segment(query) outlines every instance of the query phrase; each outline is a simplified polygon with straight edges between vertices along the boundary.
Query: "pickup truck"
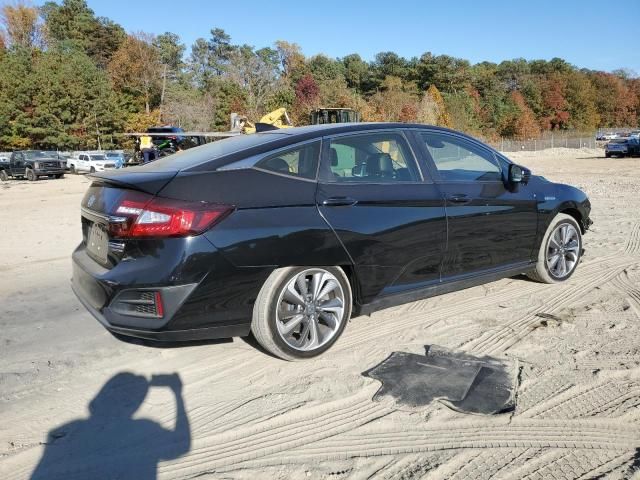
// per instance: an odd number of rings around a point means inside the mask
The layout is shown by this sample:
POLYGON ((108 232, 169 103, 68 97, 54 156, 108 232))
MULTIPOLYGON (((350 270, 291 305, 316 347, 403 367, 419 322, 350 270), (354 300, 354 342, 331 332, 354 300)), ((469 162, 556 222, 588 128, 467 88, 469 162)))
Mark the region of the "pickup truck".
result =
POLYGON ((57 156, 48 152, 32 150, 14 151, 10 157, 8 162, 0 162, 0 180, 5 181, 11 178, 26 178, 30 181, 36 181, 42 176, 61 178, 64 176, 65 168, 64 163, 59 160, 57 156))
POLYGON ((75 152, 67 161, 66 165, 72 175, 84 172, 89 173, 102 172, 111 169, 116 168, 116 159, 108 159, 106 155, 102 152, 75 152))

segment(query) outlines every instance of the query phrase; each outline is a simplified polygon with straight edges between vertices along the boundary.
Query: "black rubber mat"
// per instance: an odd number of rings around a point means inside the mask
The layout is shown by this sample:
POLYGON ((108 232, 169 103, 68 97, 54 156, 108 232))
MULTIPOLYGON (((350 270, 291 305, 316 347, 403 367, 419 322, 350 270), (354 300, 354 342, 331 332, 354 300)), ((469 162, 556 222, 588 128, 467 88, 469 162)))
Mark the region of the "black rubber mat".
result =
POLYGON ((379 400, 383 397, 390 396, 400 405, 414 408, 427 405, 437 399, 457 411, 479 414, 493 414, 511 411, 515 408, 514 397, 517 379, 517 366, 514 362, 488 357, 475 357, 461 352, 451 351, 435 346, 427 346, 425 355, 421 355, 403 352, 394 352, 380 364, 362 374, 366 376, 380 381, 382 385, 375 395, 373 400, 379 400))

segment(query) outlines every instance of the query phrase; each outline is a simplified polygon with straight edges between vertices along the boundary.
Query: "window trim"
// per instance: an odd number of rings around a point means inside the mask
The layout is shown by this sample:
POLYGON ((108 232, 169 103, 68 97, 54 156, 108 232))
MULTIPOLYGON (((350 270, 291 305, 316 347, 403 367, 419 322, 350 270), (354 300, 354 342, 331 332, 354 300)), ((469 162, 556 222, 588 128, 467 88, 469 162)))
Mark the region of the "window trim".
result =
POLYGON ((459 184, 473 184, 488 183, 492 184, 499 183, 504 184, 505 174, 505 168, 500 159, 493 150, 476 140, 453 132, 435 130, 424 128, 426 129, 411 129, 420 145, 425 155, 425 159, 434 178, 434 182, 438 184, 452 183, 459 184), (441 175, 431 154, 420 134, 434 134, 457 139, 470 144, 492 157, 500 170, 500 180, 466 180, 444 179, 441 175))
POLYGON ((336 182, 321 178, 318 172, 318 182, 329 185, 402 185, 423 184, 427 183, 425 176, 411 141, 406 134, 405 129, 376 129, 372 130, 360 130, 353 132, 346 132, 322 137, 323 141, 323 146, 321 153, 319 167, 321 167, 323 162, 328 161, 328 150, 333 139, 345 137, 352 137, 375 134, 393 133, 402 137, 408 148, 409 160, 413 161, 418 179, 409 181, 380 182, 346 181, 336 182))

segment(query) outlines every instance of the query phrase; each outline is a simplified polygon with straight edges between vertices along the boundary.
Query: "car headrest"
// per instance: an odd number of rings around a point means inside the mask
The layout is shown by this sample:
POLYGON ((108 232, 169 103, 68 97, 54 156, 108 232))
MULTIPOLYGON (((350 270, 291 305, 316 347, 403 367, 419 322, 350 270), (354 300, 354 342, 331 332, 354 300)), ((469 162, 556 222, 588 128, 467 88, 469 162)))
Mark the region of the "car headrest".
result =
POLYGON ((268 159, 265 163, 265 167, 270 170, 282 172, 289 172, 289 166, 287 162, 283 159, 278 157, 268 159))
POLYGON ((380 171, 384 173, 393 172, 393 162, 391 156, 387 153, 383 153, 379 155, 379 157, 380 171))
POLYGON ((331 147, 329 151, 330 160, 330 164, 333 168, 334 167, 338 165, 338 155, 336 149, 333 147, 331 147))

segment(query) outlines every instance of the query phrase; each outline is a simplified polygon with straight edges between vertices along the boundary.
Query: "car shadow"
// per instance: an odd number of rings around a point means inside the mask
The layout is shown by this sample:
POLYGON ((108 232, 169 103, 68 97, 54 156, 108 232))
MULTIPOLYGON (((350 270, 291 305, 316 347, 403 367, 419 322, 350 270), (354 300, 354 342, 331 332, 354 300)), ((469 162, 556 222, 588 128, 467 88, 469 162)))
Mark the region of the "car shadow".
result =
POLYGON ((142 376, 127 372, 121 372, 109 379, 89 404, 90 417, 73 421, 49 431, 44 453, 31 476, 32 480, 46 479, 50 480, 73 478, 102 479, 116 479, 131 478, 146 480, 157 479, 157 466, 160 461, 178 458, 189 451, 191 446, 191 435, 189 421, 182 396, 182 384, 178 374, 155 375, 149 380, 142 376), (171 389, 175 397, 176 407, 175 427, 169 430, 149 419, 133 417, 143 403, 151 386, 171 389))

